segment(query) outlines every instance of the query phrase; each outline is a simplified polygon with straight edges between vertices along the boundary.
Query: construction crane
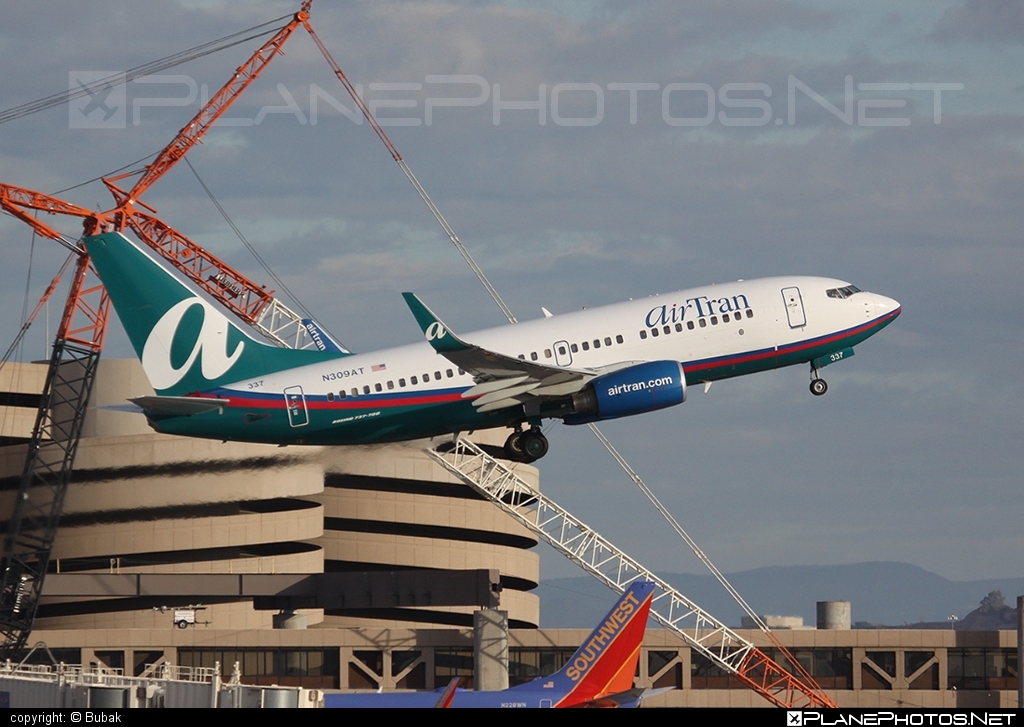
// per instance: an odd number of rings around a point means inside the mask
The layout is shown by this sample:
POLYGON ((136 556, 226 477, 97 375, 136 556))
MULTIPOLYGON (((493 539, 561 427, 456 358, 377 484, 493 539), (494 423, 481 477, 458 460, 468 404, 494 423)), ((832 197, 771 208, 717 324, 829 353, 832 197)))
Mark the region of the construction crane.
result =
MULTIPOLYGON (((84 234, 128 229, 202 289, 279 345, 296 348, 313 345, 306 321, 267 291, 199 246, 155 216, 156 211, 138 198, 185 156, 277 55, 293 32, 308 19, 312 0, 307 0, 291 20, 262 45, 157 156, 127 192, 116 184, 132 174, 102 180, 115 197, 116 207, 100 214, 46 194, 7 184, 0 184, 0 208, 29 224, 37 234, 57 241, 72 251, 75 261, 69 294, 53 348, 43 392, 15 502, 4 541, 2 582, 0 588, 0 659, 13 657, 24 648, 33 626, 103 344, 111 306, 101 283, 91 281, 91 263, 83 247, 37 218, 32 211, 82 218, 84 234)), ((44 301, 52 295, 61 275, 44 293, 44 301)))
POLYGON ((513 469, 489 455, 475 443, 460 437, 445 451, 429 450, 429 455, 446 469, 584 570, 620 593, 637 580, 655 582, 656 590, 650 613, 663 626, 680 637, 694 650, 778 707, 812 709, 838 706, 816 683, 778 641, 774 642, 796 673, 792 673, 751 642, 741 636, 691 601, 665 581, 518 476, 513 469))
MULTIPOLYGON (((83 248, 36 218, 29 210, 80 217, 86 234, 128 229, 213 298, 279 345, 297 349, 311 345, 307 321, 273 297, 273 292, 255 284, 156 217, 156 211, 138 198, 192 149, 232 103, 255 80, 299 25, 304 26, 345 88, 428 208, 510 322, 517 320, 452 229, 309 23, 310 0, 306 0, 297 14, 240 67, 232 78, 147 166, 129 191, 117 184, 135 173, 102 179, 118 203, 108 212, 97 213, 42 193, 0 183, 0 207, 30 225, 38 233, 71 248, 77 256, 72 287, 51 358, 49 371, 16 503, 5 540, 3 582, 0 591, 0 658, 8 658, 23 649, 32 627, 68 483, 109 315, 109 303, 102 285, 84 285, 91 266, 83 248)), ((608 585, 620 589, 639 576, 658 581, 666 613, 655 616, 708 658, 779 707, 832 707, 837 705, 815 685, 807 671, 774 639, 798 677, 702 610, 550 500, 530 488, 510 470, 465 440, 457 440, 451 454, 431 453, 444 466, 608 585)))
MULTIPOLYGON (((84 253, 75 262, 68 299, 55 341, 19 488, 5 538, 2 583, 0 587, 0 658, 10 658, 24 648, 34 621, 66 492, 103 343, 109 311, 109 300, 102 285, 90 281, 90 263, 84 253)), ((50 285, 47 297, 56 286, 50 285)))
POLYGON ((279 345, 295 348, 310 348, 325 336, 310 336, 309 326, 314 324, 291 309, 263 286, 258 285, 156 217, 156 210, 140 201, 139 197, 180 161, 194 147, 240 95, 255 81, 270 62, 282 52, 282 47, 298 27, 308 20, 312 0, 306 0, 299 11, 243 64, 237 68, 233 76, 183 128, 143 171, 132 187, 126 191, 117 184, 134 175, 130 173, 102 180, 115 198, 116 207, 104 212, 94 212, 43 193, 0 183, 0 207, 24 221, 45 237, 60 239, 49 226, 35 218, 29 210, 82 217, 85 234, 128 229, 200 288, 222 303, 240 318, 279 345))

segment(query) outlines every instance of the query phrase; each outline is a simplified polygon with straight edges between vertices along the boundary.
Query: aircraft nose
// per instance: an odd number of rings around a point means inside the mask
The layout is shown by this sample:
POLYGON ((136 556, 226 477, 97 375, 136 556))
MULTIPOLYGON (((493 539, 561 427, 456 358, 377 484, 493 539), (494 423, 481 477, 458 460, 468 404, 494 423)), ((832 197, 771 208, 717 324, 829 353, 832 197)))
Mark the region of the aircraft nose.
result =
POLYGON ((886 315, 894 312, 897 316, 901 311, 901 306, 896 300, 877 294, 873 294, 874 302, 876 309, 878 315, 886 315))

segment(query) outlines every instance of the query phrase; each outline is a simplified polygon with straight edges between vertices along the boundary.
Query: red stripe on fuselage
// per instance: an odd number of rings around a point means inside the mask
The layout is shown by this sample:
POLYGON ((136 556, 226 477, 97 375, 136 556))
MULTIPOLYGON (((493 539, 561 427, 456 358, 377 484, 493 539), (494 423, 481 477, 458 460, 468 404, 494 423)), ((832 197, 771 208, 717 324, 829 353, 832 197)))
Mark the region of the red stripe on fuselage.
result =
POLYGON ((724 356, 684 365, 686 371, 702 371, 715 368, 780 356, 839 341, 856 336, 872 328, 881 326, 900 314, 901 307, 882 317, 848 330, 818 338, 791 344, 770 350, 765 350, 752 354, 743 354, 724 356))
MULTIPOLYGON (((463 400, 459 392, 449 394, 427 394, 397 398, 379 398, 359 397, 331 402, 306 397, 306 407, 311 410, 356 410, 361 409, 418 406, 455 402, 463 400)), ((230 401, 229 408, 264 409, 283 409, 286 405, 283 393, 269 395, 265 398, 240 397, 229 390, 224 389, 230 401)), ((197 398, 212 399, 221 399, 226 397, 201 393, 190 395, 197 398)))

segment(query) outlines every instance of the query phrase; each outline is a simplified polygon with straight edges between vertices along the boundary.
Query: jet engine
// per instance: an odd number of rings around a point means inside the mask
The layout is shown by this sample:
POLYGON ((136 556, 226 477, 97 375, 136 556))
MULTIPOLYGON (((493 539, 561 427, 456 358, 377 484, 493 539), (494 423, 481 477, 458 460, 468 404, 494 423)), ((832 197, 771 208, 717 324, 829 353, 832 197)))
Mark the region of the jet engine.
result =
POLYGON ((565 424, 576 425, 596 421, 614 419, 657 410, 682 403, 686 397, 685 377, 680 363, 675 361, 655 361, 632 366, 597 377, 581 391, 572 395, 573 412, 563 418, 565 424))

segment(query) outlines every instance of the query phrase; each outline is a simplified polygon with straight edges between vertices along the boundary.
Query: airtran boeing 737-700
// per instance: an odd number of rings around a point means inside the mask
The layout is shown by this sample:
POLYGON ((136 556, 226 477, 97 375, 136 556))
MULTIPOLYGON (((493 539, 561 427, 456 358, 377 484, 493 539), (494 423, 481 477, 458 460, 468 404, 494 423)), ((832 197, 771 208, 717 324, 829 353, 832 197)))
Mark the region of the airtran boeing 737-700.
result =
POLYGON ((133 398, 156 431, 196 437, 281 444, 357 444, 402 441, 494 427, 511 428, 504 452, 516 461, 532 461, 546 454, 549 445, 539 426, 545 417, 580 424, 635 415, 683 403, 689 386, 797 364, 811 364, 811 392, 819 396, 828 389, 818 370, 853 355, 853 347, 891 323, 902 312, 898 302, 839 280, 819 277, 780 277, 720 284, 554 316, 457 336, 412 293, 403 294, 427 341, 370 353, 353 354, 339 350, 294 350, 270 345, 188 287, 130 239, 113 232, 85 238, 85 245, 157 396, 133 398))

